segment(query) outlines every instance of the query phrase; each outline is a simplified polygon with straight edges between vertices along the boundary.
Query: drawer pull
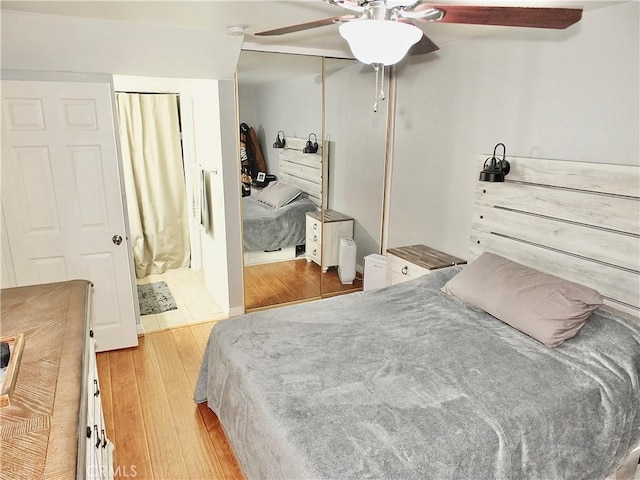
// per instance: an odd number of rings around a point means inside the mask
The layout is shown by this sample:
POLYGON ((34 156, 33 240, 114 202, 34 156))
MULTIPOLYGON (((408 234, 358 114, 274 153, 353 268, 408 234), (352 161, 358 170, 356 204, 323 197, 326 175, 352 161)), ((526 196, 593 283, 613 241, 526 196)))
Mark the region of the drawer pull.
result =
POLYGON ((94 379, 94 396, 97 397, 98 397, 100 393, 98 385, 97 379, 94 379))
POLYGON ((101 441, 101 440, 99 436, 97 425, 94 425, 94 430, 96 435, 97 441, 95 445, 95 447, 96 449, 100 447, 101 441))
POLYGON ((89 332, 89 336, 93 338, 94 334, 93 330, 91 329, 89 332))
POLYGON ((313 229, 316 230, 318 225, 319 224, 315 223, 313 225, 313 229))
POLYGON ((317 242, 317 235, 314 235, 313 237, 313 241, 316 242, 317 242))
POLYGON ((403 275, 407 275, 408 273, 408 266, 404 266, 401 271, 401 272, 403 275))
POLYGON ((313 255, 316 256, 317 256, 317 251, 315 248, 313 251, 313 255))
POLYGON ((104 429, 101 430, 102 436, 102 448, 105 448, 107 444, 107 441, 105 431, 104 429))
POLYGON ((91 438, 91 433, 92 435, 91 428, 90 426, 87 426, 87 430, 86 434, 87 438, 91 438))

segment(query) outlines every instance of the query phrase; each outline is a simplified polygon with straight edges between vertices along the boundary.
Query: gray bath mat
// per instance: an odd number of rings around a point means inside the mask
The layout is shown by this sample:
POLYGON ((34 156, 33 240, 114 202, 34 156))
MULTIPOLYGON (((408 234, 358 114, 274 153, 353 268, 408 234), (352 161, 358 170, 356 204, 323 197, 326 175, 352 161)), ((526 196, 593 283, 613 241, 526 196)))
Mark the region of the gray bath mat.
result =
POLYGON ((168 286, 164 281, 156 282, 137 286, 140 309, 140 314, 143 315, 156 314, 177 309, 177 306, 168 286))

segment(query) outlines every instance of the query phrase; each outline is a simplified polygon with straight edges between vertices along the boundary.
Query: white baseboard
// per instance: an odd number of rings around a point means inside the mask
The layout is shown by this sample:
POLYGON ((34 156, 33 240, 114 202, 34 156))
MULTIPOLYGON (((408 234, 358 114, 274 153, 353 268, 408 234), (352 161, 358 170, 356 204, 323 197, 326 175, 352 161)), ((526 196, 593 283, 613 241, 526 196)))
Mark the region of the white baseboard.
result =
POLYGON ((240 307, 235 307, 229 310, 228 315, 228 317, 232 317, 241 315, 245 313, 244 307, 242 306, 238 306, 240 307))

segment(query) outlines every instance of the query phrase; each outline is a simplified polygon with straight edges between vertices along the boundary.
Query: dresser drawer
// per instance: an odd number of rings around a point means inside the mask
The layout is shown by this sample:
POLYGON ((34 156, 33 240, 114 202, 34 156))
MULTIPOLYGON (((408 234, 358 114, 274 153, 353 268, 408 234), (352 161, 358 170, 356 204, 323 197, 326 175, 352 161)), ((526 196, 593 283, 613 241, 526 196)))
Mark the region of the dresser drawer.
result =
POLYGON ((308 215, 306 217, 306 237, 311 240, 315 236, 317 236, 317 242, 321 244, 322 232, 322 222, 319 220, 312 217, 308 215))
POLYGON ((321 263, 321 247, 320 243, 316 243, 308 239, 305 246, 305 254, 307 258, 316 262, 319 266, 321 263))
POLYGON ((387 284, 391 285, 402 282, 411 280, 417 278, 430 272, 431 271, 427 269, 388 253, 387 260, 387 284))

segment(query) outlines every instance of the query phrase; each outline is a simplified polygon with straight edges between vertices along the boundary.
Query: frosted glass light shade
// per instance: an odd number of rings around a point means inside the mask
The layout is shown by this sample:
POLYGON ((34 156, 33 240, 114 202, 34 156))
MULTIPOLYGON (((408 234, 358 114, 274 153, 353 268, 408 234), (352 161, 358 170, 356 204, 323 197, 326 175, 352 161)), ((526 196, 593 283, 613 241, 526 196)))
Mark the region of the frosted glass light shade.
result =
POLYGON ((355 58, 365 64, 373 64, 392 65, 400 61, 407 53, 410 47, 419 41, 423 33, 418 27, 405 23, 387 20, 358 20, 344 23, 339 26, 339 31, 341 35, 348 43, 355 58))

